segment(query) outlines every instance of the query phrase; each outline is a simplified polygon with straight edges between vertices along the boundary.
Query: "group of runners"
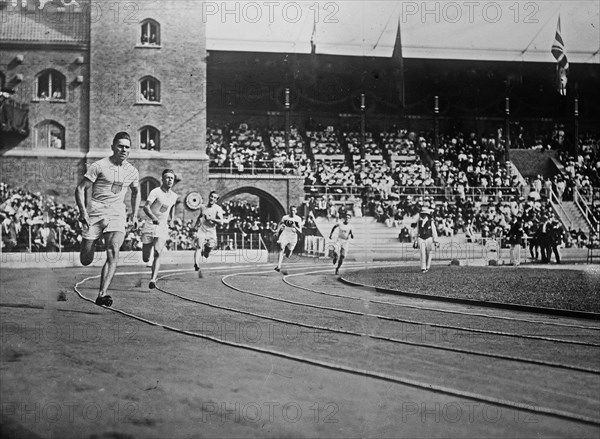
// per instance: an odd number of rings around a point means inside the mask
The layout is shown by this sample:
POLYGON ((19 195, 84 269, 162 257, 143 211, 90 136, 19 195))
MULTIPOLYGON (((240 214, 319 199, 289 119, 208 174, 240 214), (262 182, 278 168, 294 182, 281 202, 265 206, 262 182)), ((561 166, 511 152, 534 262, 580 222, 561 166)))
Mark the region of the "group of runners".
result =
MULTIPOLYGON (((77 187, 75 195, 83 231, 80 260, 85 267, 94 260, 95 244, 100 237, 104 238, 106 249, 106 260, 101 271, 99 291, 95 303, 101 306, 111 306, 113 302, 108 290, 117 268, 120 249, 123 243, 128 225, 124 200, 127 188, 131 189, 132 214, 129 226, 138 227, 138 212, 141 202, 139 187, 139 172, 128 160, 131 148, 131 139, 128 133, 120 132, 115 135, 111 147, 113 154, 92 164, 77 187), (86 203, 86 191, 91 191, 90 202, 86 203)), ((142 256, 145 263, 153 256, 151 277, 148 286, 151 290, 156 288, 162 253, 169 236, 169 227, 173 227, 174 211, 178 196, 172 189, 175 183, 176 175, 173 169, 163 169, 160 186, 149 192, 143 210, 148 217, 141 230, 142 256)), ((194 258, 194 268, 202 278, 200 267, 201 257, 208 258, 210 253, 217 245, 217 225, 227 224, 231 219, 225 218, 223 210, 217 203, 219 199, 219 194, 212 190, 206 204, 201 205, 195 225, 196 230, 194 258)), ((283 216, 277 228, 280 251, 275 271, 280 272, 284 257, 290 258, 302 231, 303 220, 297 215, 297 207, 289 206, 289 213, 283 216)), ((342 220, 333 226, 329 238, 338 230, 334 243, 334 263, 337 275, 347 253, 348 241, 354 237, 349 223, 350 215, 346 214, 342 220)))

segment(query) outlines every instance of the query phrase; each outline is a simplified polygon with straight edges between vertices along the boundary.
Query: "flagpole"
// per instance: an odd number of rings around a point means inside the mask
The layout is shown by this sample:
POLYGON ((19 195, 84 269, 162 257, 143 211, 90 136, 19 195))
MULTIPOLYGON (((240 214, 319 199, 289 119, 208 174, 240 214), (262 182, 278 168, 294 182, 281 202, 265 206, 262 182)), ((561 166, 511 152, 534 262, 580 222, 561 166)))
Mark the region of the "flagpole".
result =
POLYGON ((365 139, 366 123, 365 108, 366 110, 365 101, 365 94, 361 92, 361 104, 360 108, 361 114, 360 119, 361 141, 361 158, 365 159, 365 139))
POLYGON ((434 98, 434 143, 436 150, 436 155, 439 148, 439 97, 436 95, 434 98))
POLYGON ((290 122, 290 89, 286 87, 285 92, 285 143, 286 153, 289 157, 290 137, 290 129, 291 131, 290 122))
POLYGON ((510 145, 510 98, 507 96, 505 99, 505 161, 508 162, 510 161, 510 151, 509 153, 510 145))
POLYGON ((574 150, 576 153, 579 149, 579 124, 578 97, 575 97, 574 100, 574 146, 575 146, 574 150))

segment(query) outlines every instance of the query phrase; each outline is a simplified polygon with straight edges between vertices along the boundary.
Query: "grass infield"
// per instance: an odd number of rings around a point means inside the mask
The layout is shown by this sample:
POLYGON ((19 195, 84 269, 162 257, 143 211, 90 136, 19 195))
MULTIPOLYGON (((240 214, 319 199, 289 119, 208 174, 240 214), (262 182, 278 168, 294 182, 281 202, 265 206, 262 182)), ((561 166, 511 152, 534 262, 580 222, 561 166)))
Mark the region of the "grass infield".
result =
POLYGON ((392 267, 369 269, 345 274, 344 278, 350 281, 382 288, 427 295, 551 308, 600 313, 600 269, 596 266, 584 266, 580 269, 556 269, 501 267, 434 266, 428 273, 422 273, 418 267, 392 267))

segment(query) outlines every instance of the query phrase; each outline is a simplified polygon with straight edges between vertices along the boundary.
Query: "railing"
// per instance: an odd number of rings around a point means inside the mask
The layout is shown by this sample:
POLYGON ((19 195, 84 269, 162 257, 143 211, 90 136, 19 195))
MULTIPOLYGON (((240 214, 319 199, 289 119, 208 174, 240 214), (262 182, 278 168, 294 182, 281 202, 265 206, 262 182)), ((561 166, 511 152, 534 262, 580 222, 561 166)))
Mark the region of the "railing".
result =
MULTIPOLYGON (((226 250, 253 250, 268 249, 260 233, 247 233, 237 232, 235 233, 218 233, 217 238, 217 249, 226 250)), ((9 251, 16 253, 25 251, 29 253, 36 252, 56 253, 60 254, 65 250, 62 244, 63 241, 62 236, 63 232, 61 227, 54 228, 56 241, 50 241, 44 245, 44 243, 38 241, 32 232, 32 225, 27 225, 29 229, 26 243, 17 241, 16 249, 9 251)), ((189 242, 174 242, 172 250, 180 250, 192 247, 192 239, 190 238, 189 242)), ((79 251, 79 244, 66 250, 70 251, 79 251)), ((2 226, 0 226, 0 241, 1 243, 4 231, 2 226)), ((0 256, 3 252, 8 253, 0 244, 0 256)), ((123 243, 127 246, 127 240, 123 243)))
POLYGON ((216 173, 222 174, 241 175, 297 175, 298 173, 296 165, 291 166, 283 162, 278 163, 272 160, 255 160, 244 162, 242 169, 230 162, 228 166, 218 166, 214 163, 209 163, 209 173, 213 174, 216 173))
POLYGON ((527 186, 527 183, 525 179, 514 163, 511 161, 508 162, 508 167, 510 172, 510 176, 517 176, 517 180, 523 187, 527 186))
MULTIPOLYGON (((349 186, 327 185, 312 185, 310 191, 311 193, 306 195, 308 196, 312 195, 327 196, 331 195, 336 199, 342 196, 355 196, 359 199, 365 191, 371 187, 365 186, 349 186)), ((376 191, 376 187, 372 189, 376 191)))
POLYGON ((265 250, 268 251, 268 248, 265 242, 264 241, 263 236, 259 234, 258 237, 260 242, 259 251, 261 247, 265 250))
MULTIPOLYGON (((395 198, 407 196, 430 197, 437 201, 446 201, 454 198, 459 195, 452 187, 446 186, 393 186, 389 194, 390 198, 395 198)), ((471 187, 464 190, 465 198, 474 200, 477 197, 482 198, 483 204, 487 204, 489 198, 493 198, 495 202, 507 200, 517 195, 523 196, 523 188, 509 187, 471 187)), ((371 189, 375 191, 377 195, 381 195, 377 188, 370 186, 344 186, 322 185, 313 185, 305 197, 316 196, 325 196, 332 195, 334 200, 338 200, 344 196, 355 196, 360 198, 367 190, 371 189)), ((349 204, 352 200, 346 200, 349 204)))
POLYGON ((589 226, 590 230, 594 230, 599 227, 600 222, 596 217, 593 212, 588 205, 588 200, 581 195, 577 187, 573 187, 573 200, 589 226))
POLYGON ((322 237, 318 236, 306 236, 304 240, 304 248, 303 250, 305 255, 317 257, 318 256, 327 256, 326 240, 322 237))
POLYGON ((262 245, 266 249, 260 233, 219 233, 217 236, 217 249, 222 250, 260 250, 262 245))
MULTIPOLYGON (((17 236, 17 241, 15 248, 20 248, 20 250, 12 250, 9 252, 21 252, 24 250, 29 253, 36 252, 49 252, 61 254, 64 249, 62 243, 62 234, 63 232, 62 227, 53 227, 51 228, 54 232, 56 239, 52 239, 45 242, 42 241, 33 235, 32 228, 35 224, 24 224, 20 226, 23 227, 28 226, 27 240, 26 244, 19 240, 19 236, 17 236), (22 248, 24 244, 26 248, 22 248)), ((4 234, 4 227, 0 226, 0 255, 3 252, 7 252, 4 248, 3 236, 4 234)))
POLYGON ((549 197, 550 203, 555 211, 557 215, 563 221, 563 226, 567 226, 567 221, 569 230, 573 228, 573 221, 565 210, 561 202, 557 196, 552 188, 550 188, 549 193, 549 197), (562 212, 563 215, 561 215, 561 210, 562 212))

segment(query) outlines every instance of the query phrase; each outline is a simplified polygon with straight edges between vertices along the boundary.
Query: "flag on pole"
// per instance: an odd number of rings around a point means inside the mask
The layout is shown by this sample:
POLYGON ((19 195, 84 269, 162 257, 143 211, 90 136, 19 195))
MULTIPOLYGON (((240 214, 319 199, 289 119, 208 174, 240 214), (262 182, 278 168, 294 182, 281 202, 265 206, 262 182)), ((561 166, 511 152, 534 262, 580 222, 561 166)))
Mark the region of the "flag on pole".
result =
POLYGON ((316 53, 316 45, 314 41, 316 33, 316 18, 313 22, 313 28, 310 42, 311 46, 311 55, 315 55, 316 53))
POLYGON ((399 16, 396 37, 393 51, 392 55, 392 59, 395 66, 395 73, 399 99, 401 109, 404 111, 405 103, 404 73, 404 66, 402 52, 401 33, 401 29, 400 25, 401 21, 401 16, 399 16))
POLYGON ((569 67, 567 56, 561 32, 560 16, 559 15, 554 42, 552 46, 551 53, 557 61, 557 89, 562 96, 566 95, 567 75, 569 67))

